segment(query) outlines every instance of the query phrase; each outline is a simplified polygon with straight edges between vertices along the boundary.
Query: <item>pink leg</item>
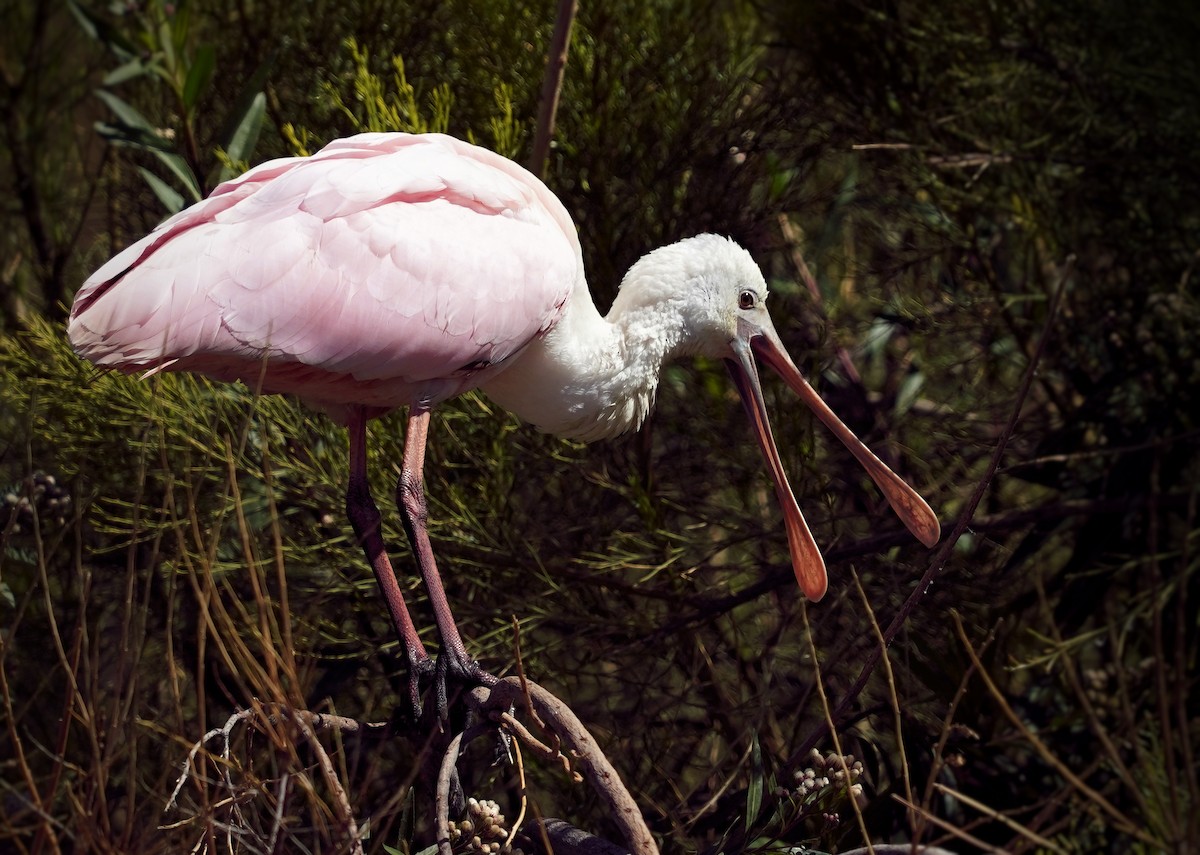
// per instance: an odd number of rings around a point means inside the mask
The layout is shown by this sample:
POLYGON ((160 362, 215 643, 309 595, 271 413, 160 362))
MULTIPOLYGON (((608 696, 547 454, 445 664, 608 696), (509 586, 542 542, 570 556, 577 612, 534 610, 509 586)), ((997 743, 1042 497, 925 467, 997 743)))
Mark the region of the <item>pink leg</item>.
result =
POLYGON ((428 515, 423 478, 423 468, 430 412, 414 408, 409 417, 401 475, 397 488, 397 499, 416 562, 428 590, 442 644, 442 652, 438 660, 438 696, 439 712, 444 712, 446 705, 444 680, 446 675, 478 684, 491 685, 496 684, 496 678, 484 670, 468 654, 455 624, 435 561, 426 526, 428 515))
POLYGON ((409 683, 414 715, 420 715, 419 676, 430 672, 431 663, 410 616, 395 574, 387 555, 381 533, 381 515, 370 493, 366 465, 366 415, 360 408, 352 413, 349 425, 350 476, 347 494, 347 513, 359 542, 365 552, 385 601, 394 627, 405 650, 409 665, 409 683))

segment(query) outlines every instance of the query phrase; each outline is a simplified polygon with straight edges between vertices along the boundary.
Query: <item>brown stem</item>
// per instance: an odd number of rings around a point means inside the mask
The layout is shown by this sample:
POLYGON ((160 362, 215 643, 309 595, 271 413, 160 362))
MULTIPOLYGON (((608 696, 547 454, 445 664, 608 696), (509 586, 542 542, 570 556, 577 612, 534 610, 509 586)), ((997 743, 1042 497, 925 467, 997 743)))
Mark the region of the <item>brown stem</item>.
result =
POLYGON ((578 8, 578 0, 558 0, 556 18, 539 100, 539 109, 532 154, 529 165, 530 171, 539 177, 543 176, 556 121, 556 115, 564 77, 573 22, 578 8))

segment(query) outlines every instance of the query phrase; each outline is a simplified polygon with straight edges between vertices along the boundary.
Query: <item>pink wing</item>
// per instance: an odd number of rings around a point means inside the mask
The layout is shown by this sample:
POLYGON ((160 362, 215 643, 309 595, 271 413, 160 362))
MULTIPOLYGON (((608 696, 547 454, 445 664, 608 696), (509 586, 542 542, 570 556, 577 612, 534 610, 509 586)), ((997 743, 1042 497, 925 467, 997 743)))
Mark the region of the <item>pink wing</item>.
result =
POLYGON ((359 403, 380 411, 414 403, 431 404, 473 387, 557 321, 572 290, 584 280, 577 232, 559 200, 534 176, 499 155, 443 135, 365 134, 333 142, 312 157, 270 161, 217 188, 210 197, 173 217, 105 264, 78 291, 68 333, 77 353, 100 365, 125 370, 191 370, 226 380, 240 379, 267 392, 291 392, 325 408, 359 403))

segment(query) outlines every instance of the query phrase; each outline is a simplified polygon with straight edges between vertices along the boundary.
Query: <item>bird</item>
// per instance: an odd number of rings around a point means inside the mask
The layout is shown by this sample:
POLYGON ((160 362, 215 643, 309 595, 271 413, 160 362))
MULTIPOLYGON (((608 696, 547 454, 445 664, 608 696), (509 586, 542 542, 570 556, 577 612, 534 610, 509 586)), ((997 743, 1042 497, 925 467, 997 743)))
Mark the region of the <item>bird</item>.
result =
POLYGON ((454 621, 427 532, 424 459, 431 413, 437 405, 472 388, 543 431, 584 442, 610 438, 639 428, 652 410, 661 371, 671 361, 700 356, 725 362, 747 413, 778 497, 795 577, 806 598, 819 602, 829 586, 824 560, 794 497, 770 429, 756 359, 773 369, 860 462, 909 531, 929 548, 941 537, 937 517, 920 495, 867 448, 817 395, 786 351, 766 309, 767 284, 749 251, 723 235, 698 234, 651 251, 627 270, 608 313, 602 316, 588 291, 578 230, 563 204, 542 181, 513 161, 482 147, 442 134, 366 133, 332 141, 314 155, 270 160, 219 186, 205 199, 171 217, 101 266, 76 292, 67 330, 74 351, 102 368, 148 376, 164 371, 189 371, 227 382, 241 381, 257 392, 291 394, 348 428, 349 457, 346 514, 370 564, 408 660, 412 701, 418 705, 418 676, 433 673, 489 685, 496 680, 469 655, 454 621), (441 644, 433 662, 415 629, 381 535, 381 515, 367 485, 367 422, 402 407, 409 411, 396 499, 418 570, 427 588, 441 644))

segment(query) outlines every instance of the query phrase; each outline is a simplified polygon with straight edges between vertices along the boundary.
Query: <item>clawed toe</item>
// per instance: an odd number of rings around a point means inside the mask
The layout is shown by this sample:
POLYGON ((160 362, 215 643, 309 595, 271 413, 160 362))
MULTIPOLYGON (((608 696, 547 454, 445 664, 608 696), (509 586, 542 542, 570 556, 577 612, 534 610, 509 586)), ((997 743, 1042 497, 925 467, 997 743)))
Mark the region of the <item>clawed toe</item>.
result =
POLYGON ((436 711, 439 721, 447 721, 449 716, 448 688, 452 686, 457 689, 467 690, 480 686, 493 686, 499 679, 487 671, 475 660, 466 655, 458 656, 449 651, 445 651, 436 658, 436 665, 433 669, 436 711))

